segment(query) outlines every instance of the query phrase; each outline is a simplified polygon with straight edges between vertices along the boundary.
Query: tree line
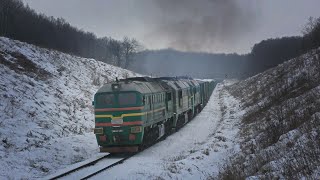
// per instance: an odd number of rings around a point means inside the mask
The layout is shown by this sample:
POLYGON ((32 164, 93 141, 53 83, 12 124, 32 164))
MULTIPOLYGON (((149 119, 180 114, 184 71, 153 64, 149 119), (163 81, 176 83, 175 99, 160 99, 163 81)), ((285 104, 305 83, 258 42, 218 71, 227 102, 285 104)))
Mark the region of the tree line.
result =
POLYGON ((271 39, 264 40, 259 43, 254 45, 252 49, 251 53, 249 53, 247 57, 248 65, 246 71, 252 72, 256 73, 261 72, 282 63, 287 60, 294 58, 307 52, 312 49, 318 48, 320 45, 320 18, 314 18, 310 17, 305 27, 302 31, 302 35, 300 36, 271 39))
POLYGON ((127 68, 135 53, 142 50, 142 46, 136 39, 125 37, 121 40, 116 40, 109 37, 97 38, 95 34, 81 30, 71 25, 62 18, 56 18, 37 13, 28 6, 24 4, 21 0, 0 0, 0 36, 4 36, 9 38, 18 40, 46 48, 53 49, 83 57, 92 58, 121 67, 127 68))

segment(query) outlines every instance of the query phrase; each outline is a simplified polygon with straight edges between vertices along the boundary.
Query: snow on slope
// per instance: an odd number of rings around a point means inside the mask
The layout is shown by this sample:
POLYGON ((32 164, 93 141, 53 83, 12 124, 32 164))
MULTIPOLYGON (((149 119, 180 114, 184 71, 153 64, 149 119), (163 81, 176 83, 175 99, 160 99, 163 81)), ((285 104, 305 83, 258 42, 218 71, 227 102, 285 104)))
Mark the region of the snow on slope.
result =
POLYGON ((238 124, 239 122, 238 117, 243 115, 243 111, 238 111, 238 107, 239 102, 228 94, 224 88, 224 84, 218 84, 211 97, 207 105, 200 114, 197 115, 194 119, 181 129, 164 140, 156 144, 131 158, 123 163, 93 177, 92 179, 122 179, 206 179, 215 178, 228 157, 240 150, 238 143, 237 133, 239 130, 238 124))
POLYGON ((242 119, 241 135, 242 139, 241 146, 241 151, 231 159, 231 163, 225 167, 226 171, 221 174, 220 178, 239 178, 241 177, 251 179, 320 179, 320 57, 320 49, 316 49, 300 57, 293 59, 263 73, 243 81, 236 83, 228 88, 230 93, 241 100, 243 110, 247 112, 242 119))
POLYGON ((42 177, 68 165, 81 161, 90 157, 98 152, 98 148, 91 130, 94 126, 94 121, 93 112, 91 104, 94 94, 101 85, 108 81, 113 80, 117 77, 122 78, 126 76, 129 77, 139 75, 129 71, 91 59, 87 59, 41 48, 35 46, 1 37, 0 38, 0 151, 0 179, 12 178, 17 179, 42 177))

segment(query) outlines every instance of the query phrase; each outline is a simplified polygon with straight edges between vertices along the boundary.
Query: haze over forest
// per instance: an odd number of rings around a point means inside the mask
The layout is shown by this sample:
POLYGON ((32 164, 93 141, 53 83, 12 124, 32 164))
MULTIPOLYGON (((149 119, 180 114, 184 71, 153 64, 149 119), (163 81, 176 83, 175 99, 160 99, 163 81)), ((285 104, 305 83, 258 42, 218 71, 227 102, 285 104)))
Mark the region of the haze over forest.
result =
POLYGON ((253 45, 265 39, 301 35, 301 32, 309 17, 319 17, 320 13, 317 8, 320 4, 319 0, 284 0, 280 1, 276 0, 261 0, 257 1, 247 0, 199 0, 195 1, 189 0, 141 0, 137 1, 125 0, 107 0, 103 1, 95 0, 88 1, 84 0, 22 0, 38 12, 57 18, 61 17, 74 26, 83 30, 95 33, 99 37, 112 37, 118 40, 122 40, 124 36, 126 36, 137 39, 144 45, 146 49, 153 49, 157 50, 161 49, 172 48, 179 50, 189 50, 197 52, 224 53, 234 53, 245 54, 250 52, 253 45))

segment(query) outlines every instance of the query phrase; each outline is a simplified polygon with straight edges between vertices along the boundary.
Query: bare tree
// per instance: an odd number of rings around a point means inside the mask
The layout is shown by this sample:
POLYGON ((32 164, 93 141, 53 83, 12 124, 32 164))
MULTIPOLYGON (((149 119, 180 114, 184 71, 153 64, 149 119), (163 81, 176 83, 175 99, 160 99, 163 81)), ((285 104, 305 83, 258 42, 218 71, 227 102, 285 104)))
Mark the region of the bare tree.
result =
POLYGON ((123 66, 124 64, 124 68, 128 68, 129 64, 133 57, 135 53, 142 50, 142 46, 137 40, 133 38, 131 39, 125 36, 122 42, 123 54, 124 60, 123 66))
POLYGON ((312 33, 312 32, 320 22, 320 18, 316 18, 310 17, 309 16, 308 21, 303 30, 302 31, 303 34, 306 35, 310 33, 312 33))
POLYGON ((111 53, 112 53, 113 60, 118 67, 122 66, 121 65, 122 57, 122 47, 120 42, 116 40, 110 40, 109 44, 111 53))

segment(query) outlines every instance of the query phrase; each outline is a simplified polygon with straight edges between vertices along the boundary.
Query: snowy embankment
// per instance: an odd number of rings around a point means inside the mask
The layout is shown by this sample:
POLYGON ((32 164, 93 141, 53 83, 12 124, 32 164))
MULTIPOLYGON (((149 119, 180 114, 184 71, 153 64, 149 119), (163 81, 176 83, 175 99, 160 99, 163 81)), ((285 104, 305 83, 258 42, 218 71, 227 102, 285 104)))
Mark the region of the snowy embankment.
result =
POLYGON ((41 48, 35 46, 1 37, 0 38, 0 154, 0 179, 14 178, 18 179, 42 177, 68 165, 81 161, 90 157, 98 152, 98 147, 95 141, 95 138, 91 130, 94 126, 94 121, 93 112, 91 104, 94 94, 101 85, 108 81, 113 80, 117 77, 121 78, 135 76, 135 73, 91 59, 82 58, 62 53, 41 48))
POLYGON ((224 88, 224 84, 218 84, 211 97, 207 105, 199 115, 177 132, 168 137, 164 140, 156 144, 126 161, 122 164, 114 167, 92 178, 95 179, 103 179, 107 177, 111 179, 198 179, 215 178, 229 156, 238 152, 240 148, 238 144, 237 134, 239 130, 239 118, 244 112, 238 111, 239 107, 239 102, 228 94, 224 88))
POLYGON ((235 97, 241 98, 242 109, 247 112, 242 119, 241 136, 241 152, 231 158, 231 163, 225 167, 226 171, 221 173, 221 178, 229 178, 268 179, 320 179, 320 57, 320 49, 316 49, 306 54, 286 62, 261 74, 235 84, 228 88, 229 92, 235 97))

